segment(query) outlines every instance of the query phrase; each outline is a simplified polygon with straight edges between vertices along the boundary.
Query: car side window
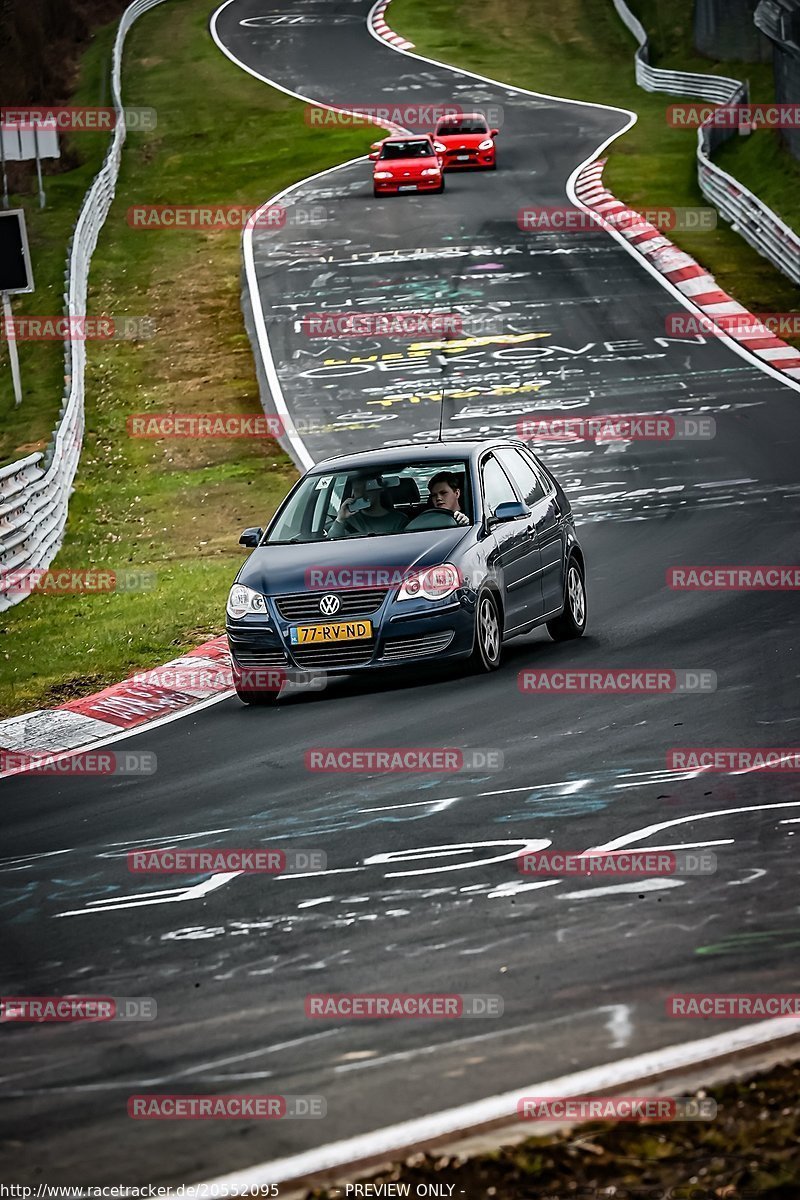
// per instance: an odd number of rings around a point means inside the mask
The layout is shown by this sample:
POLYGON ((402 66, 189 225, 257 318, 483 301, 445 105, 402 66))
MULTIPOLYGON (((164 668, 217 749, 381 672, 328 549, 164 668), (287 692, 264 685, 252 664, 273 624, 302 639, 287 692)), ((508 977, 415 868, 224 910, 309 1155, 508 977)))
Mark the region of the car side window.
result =
POLYGON ((524 501, 529 507, 544 497, 545 493, 540 479, 530 463, 519 450, 511 448, 505 448, 497 451, 497 456, 514 480, 521 494, 524 501))
POLYGON ((481 471, 484 500, 484 508, 487 513, 493 514, 499 504, 507 502, 518 502, 518 498, 510 481, 494 454, 484 460, 481 471))
POLYGON ((540 482, 545 495, 549 495, 555 492, 554 484, 533 454, 526 448, 517 451, 528 465, 529 464, 540 482))

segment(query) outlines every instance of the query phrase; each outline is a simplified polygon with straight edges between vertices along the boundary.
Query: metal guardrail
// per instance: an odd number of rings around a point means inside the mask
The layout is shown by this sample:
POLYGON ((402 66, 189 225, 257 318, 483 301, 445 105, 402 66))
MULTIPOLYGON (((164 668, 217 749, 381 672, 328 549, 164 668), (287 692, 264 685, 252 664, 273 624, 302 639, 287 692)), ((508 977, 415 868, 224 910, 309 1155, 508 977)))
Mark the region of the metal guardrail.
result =
MULTIPOLYGON (((62 543, 67 519, 68 503, 79 461, 84 431, 84 395, 85 341, 71 338, 65 341, 65 392, 53 438, 44 454, 36 453, 0 469, 0 612, 23 600, 27 593, 9 585, 8 574, 45 569, 51 564, 62 543)), ((121 95, 122 54, 127 33, 138 18, 165 0, 135 0, 124 12, 117 31, 112 58, 111 91, 117 118, 112 141, 102 166, 85 197, 69 247, 65 277, 64 314, 85 317, 89 267, 99 234, 114 197, 126 127, 121 95)))
MULTIPOLYGON (((749 244, 794 282, 800 284, 800 237, 751 191, 712 161, 712 152, 727 139, 738 135, 737 128, 719 127, 710 122, 698 128, 697 163, 698 182, 702 194, 749 244)), ((748 83, 726 77, 653 68, 649 62, 649 40, 643 26, 623 0, 612 0, 617 13, 639 43, 635 56, 636 81, 645 91, 697 96, 717 104, 747 104, 749 100, 748 83)))

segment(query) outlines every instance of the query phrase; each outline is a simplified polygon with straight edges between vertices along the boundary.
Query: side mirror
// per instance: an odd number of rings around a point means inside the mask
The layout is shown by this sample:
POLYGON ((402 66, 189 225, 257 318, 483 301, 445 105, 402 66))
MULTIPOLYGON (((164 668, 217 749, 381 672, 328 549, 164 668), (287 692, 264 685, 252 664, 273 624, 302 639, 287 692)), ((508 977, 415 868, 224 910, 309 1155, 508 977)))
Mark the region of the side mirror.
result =
POLYGON ((378 159, 382 146, 382 142, 377 142, 372 144, 370 148, 369 159, 374 161, 378 159))
POLYGON ((439 167, 442 168, 444 167, 444 157, 441 155, 437 155, 437 159, 439 167))
POLYGON ((251 527, 244 530, 241 535, 239 541, 240 545, 250 548, 254 548, 258 546, 263 534, 263 529, 259 527, 251 527))
POLYGON ((492 138, 496 138, 499 134, 499 130, 497 129, 493 129, 489 131, 492 138))
POLYGON ((516 501, 511 501, 499 504, 490 518, 489 524, 495 524, 504 523, 529 516, 530 510, 522 502, 516 501))

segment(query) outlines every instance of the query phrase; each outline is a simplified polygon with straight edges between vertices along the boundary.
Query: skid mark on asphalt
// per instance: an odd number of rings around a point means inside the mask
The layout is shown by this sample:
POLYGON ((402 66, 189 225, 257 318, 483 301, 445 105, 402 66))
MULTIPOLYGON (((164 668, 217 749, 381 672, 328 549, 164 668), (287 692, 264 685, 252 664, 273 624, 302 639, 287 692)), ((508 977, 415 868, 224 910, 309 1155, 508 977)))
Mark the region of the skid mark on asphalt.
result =
POLYGON ((338 1033, 339 1029, 330 1029, 252 1050, 207 1061, 160 1075, 141 1078, 108 1080, 94 1083, 73 1083, 65 1086, 57 1085, 34 1089, 23 1089, 7 1090, 4 1095, 8 1098, 21 1098, 26 1096, 115 1091, 121 1089, 139 1089, 145 1087, 162 1086, 179 1080, 203 1075, 220 1067, 278 1053, 288 1049, 294 1050, 309 1043, 331 1038, 338 1033))
MULTIPOLYGON (((550 1026, 557 1026, 579 1017, 590 1017, 601 1013, 605 1019, 604 1023, 614 1039, 614 1047, 626 1045, 632 1032, 629 1005, 601 1005, 571 1016, 559 1016, 531 1023, 450 1040, 446 1044, 448 1050, 460 1047, 472 1047, 506 1037, 514 1038, 524 1034, 539 1031, 550 1026)), ((408 1061, 442 1051, 442 1043, 432 1043, 420 1047, 376 1057, 341 1064, 333 1069, 335 1074, 347 1074, 395 1062, 408 1061)))

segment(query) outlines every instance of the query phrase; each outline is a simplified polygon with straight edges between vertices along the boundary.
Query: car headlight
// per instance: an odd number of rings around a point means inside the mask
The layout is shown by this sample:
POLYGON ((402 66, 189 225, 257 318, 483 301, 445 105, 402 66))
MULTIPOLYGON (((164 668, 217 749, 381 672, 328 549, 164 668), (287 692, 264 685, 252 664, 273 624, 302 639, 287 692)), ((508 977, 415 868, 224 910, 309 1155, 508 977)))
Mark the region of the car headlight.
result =
POLYGON ((437 166, 437 168, 426 168, 422 170, 421 174, 424 176, 435 176, 440 174, 440 170, 437 166))
POLYGON ((487 150, 493 148, 493 141, 490 137, 481 142, 478 147, 479 150, 487 150))
POLYGON ((436 141, 434 143, 434 150, 438 153, 446 153, 447 149, 446 145, 440 142, 436 141))
POLYGON ((267 611, 265 599, 263 595, 242 584, 234 584, 230 590, 226 606, 227 614, 233 618, 238 619, 249 613, 266 613, 267 611))
POLYGON ((376 171, 374 174, 374 178, 379 179, 392 179, 392 173, 388 171, 376 171))
POLYGON ((461 586, 462 582, 460 571, 453 564, 445 563, 410 574, 403 582, 396 598, 398 601, 415 599, 440 600, 449 596, 461 586))

